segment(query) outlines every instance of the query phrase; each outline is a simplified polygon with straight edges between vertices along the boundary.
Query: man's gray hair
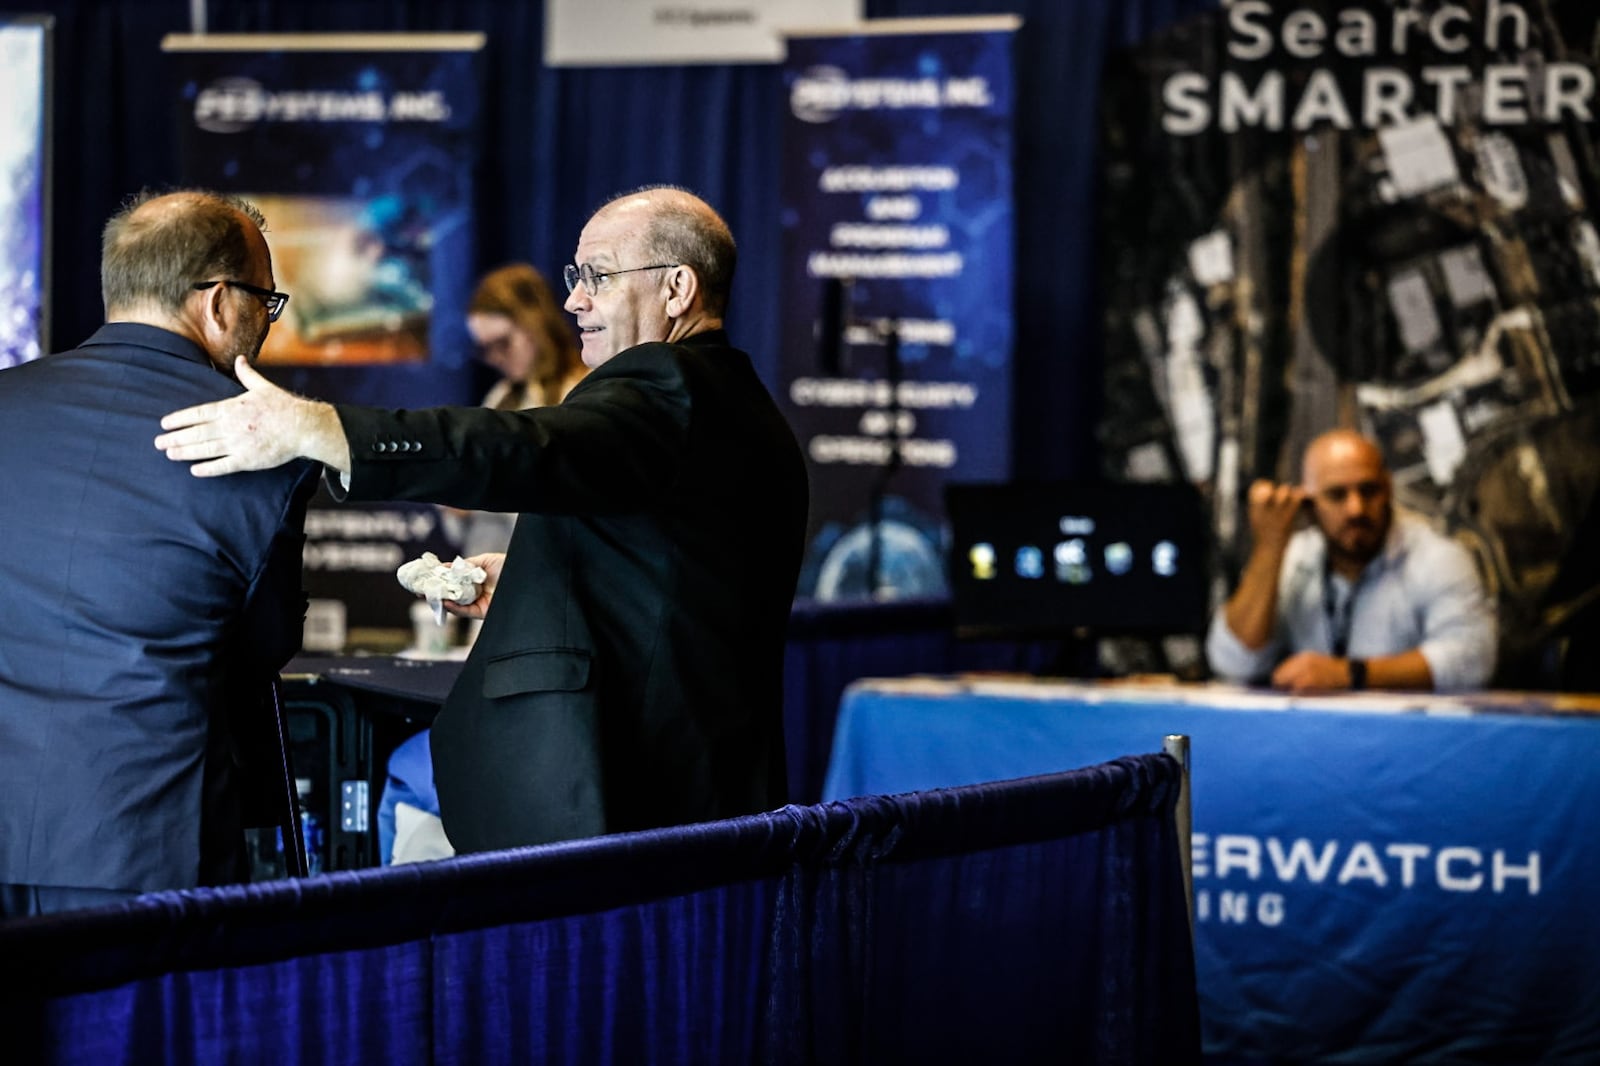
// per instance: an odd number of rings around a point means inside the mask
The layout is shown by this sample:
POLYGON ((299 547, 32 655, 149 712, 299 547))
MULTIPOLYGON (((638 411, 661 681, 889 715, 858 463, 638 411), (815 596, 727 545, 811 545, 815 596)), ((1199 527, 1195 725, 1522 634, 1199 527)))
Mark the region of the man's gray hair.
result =
POLYGON ((704 200, 690 190, 678 185, 659 184, 644 186, 614 198, 612 202, 634 196, 649 196, 652 202, 649 220, 641 237, 639 251, 648 262, 683 264, 693 267, 698 277, 706 310, 719 318, 726 313, 737 259, 737 247, 728 225, 704 200), (678 195, 650 196, 659 191, 678 195))
POLYGON ((102 237, 102 297, 107 313, 146 305, 177 313, 192 293, 195 282, 240 278, 248 273, 253 261, 249 227, 265 230, 265 220, 256 205, 238 197, 201 189, 180 189, 169 192, 146 190, 129 198, 105 225, 102 237), (154 209, 146 207, 155 199, 172 196, 172 205, 154 209))

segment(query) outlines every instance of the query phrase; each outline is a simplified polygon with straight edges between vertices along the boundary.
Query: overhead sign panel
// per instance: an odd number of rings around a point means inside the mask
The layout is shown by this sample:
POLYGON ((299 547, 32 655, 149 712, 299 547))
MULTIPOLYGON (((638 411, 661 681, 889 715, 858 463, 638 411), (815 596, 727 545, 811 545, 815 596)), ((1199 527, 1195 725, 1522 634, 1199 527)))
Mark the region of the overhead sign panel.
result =
POLYGON ((784 35, 795 30, 854 25, 862 19, 862 0, 601 0, 548 0, 546 5, 545 62, 551 66, 654 65, 710 63, 776 63, 785 57, 784 35))

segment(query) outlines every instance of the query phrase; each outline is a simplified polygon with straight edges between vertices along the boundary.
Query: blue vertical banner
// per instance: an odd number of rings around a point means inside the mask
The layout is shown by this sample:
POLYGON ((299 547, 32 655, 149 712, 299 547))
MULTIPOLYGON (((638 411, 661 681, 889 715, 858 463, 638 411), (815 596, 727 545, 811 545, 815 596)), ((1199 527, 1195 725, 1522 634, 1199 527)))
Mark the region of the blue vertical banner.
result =
POLYGON ((1013 89, 1012 42, 1019 20, 1002 18, 872 22, 842 34, 790 36, 783 73, 785 121, 782 203, 783 283, 781 385, 787 413, 808 457, 812 482, 811 529, 798 595, 824 602, 944 595, 942 486, 948 481, 1003 480, 1011 473, 1010 422, 1014 318, 1013 89))
MULTIPOLYGON (((291 296, 262 349, 262 370, 280 385, 323 399, 396 407, 475 403, 473 347, 463 324, 477 266, 474 185, 479 155, 482 34, 176 35, 162 41, 172 60, 184 180, 248 198, 265 214, 277 288, 291 296)), ((305 644, 313 650, 394 650, 411 638, 410 596, 393 578, 397 567, 426 550, 447 554, 452 550, 434 507, 408 503, 335 505, 319 494, 306 520, 305 585, 311 598, 305 644)))
POLYGON ((473 184, 478 154, 481 35, 216 35, 166 38, 162 47, 175 58, 183 174, 190 183, 244 195, 266 214, 277 283, 292 299, 263 347, 262 362, 280 382, 322 397, 403 406, 473 400, 464 312, 476 270, 473 184))

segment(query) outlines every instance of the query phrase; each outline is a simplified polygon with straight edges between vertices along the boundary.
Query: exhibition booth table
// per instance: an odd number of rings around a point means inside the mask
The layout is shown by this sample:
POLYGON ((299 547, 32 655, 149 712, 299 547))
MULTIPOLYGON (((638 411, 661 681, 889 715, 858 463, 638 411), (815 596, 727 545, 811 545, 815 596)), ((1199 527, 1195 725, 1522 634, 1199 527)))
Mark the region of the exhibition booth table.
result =
POLYGON ((1600 698, 1504 693, 1452 696, 1365 693, 1302 698, 1231 687, 1141 683, 1073 683, 987 676, 864 681, 849 687, 841 704, 824 794, 827 800, 1001 780, 1097 763, 1124 751, 1158 749, 1163 734, 1187 734, 1192 744, 1193 883, 1197 969, 1206 1055, 1226 1062, 1401 1061, 1600 1062, 1600 927, 1589 894, 1600 880, 1600 850, 1587 837, 1600 801, 1600 698))

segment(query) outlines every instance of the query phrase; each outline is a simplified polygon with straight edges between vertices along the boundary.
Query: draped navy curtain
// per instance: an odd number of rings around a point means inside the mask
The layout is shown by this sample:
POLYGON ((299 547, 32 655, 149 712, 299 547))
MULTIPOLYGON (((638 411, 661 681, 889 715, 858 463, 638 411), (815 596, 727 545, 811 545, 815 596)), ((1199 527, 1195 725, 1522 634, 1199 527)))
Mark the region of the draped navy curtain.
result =
POLYGON ((1199 1056, 1199 1025, 1190 931, 1173 814, 1182 772, 1166 755, 1142 755, 1063 774, 890 797, 872 797, 723 821, 290 882, 161 893, 112 908, 0 924, 0 1039, 5 1061, 51 1063, 512 1064, 657 1064, 774 1063, 868 1066, 890 1063, 1195 1063, 1199 1056))
MULTIPOLYGON (((487 32, 485 125, 478 241, 483 266, 526 257, 553 275, 571 256, 583 219, 605 197, 641 183, 666 181, 690 185, 721 208, 742 246, 729 327, 771 384, 777 372, 779 138, 782 101, 777 68, 763 65, 555 69, 543 68, 543 6, 531 0, 287 0, 220 3, 208 3, 208 32, 477 31, 487 32)), ((1138 41, 1177 19, 1215 6, 1215 0, 865 0, 869 19, 1016 13, 1026 21, 1017 41, 1018 255, 1016 410, 1011 428, 1018 476, 1044 478, 1090 474, 1095 467, 1094 422, 1099 406, 1099 285, 1095 256, 1099 79, 1115 48, 1138 41)), ((57 17, 54 319, 51 336, 60 348, 85 338, 101 320, 98 284, 98 229, 124 196, 142 186, 177 182, 175 115, 159 41, 164 34, 191 32, 189 0, 0 0, 0 12, 46 12, 57 17)))

